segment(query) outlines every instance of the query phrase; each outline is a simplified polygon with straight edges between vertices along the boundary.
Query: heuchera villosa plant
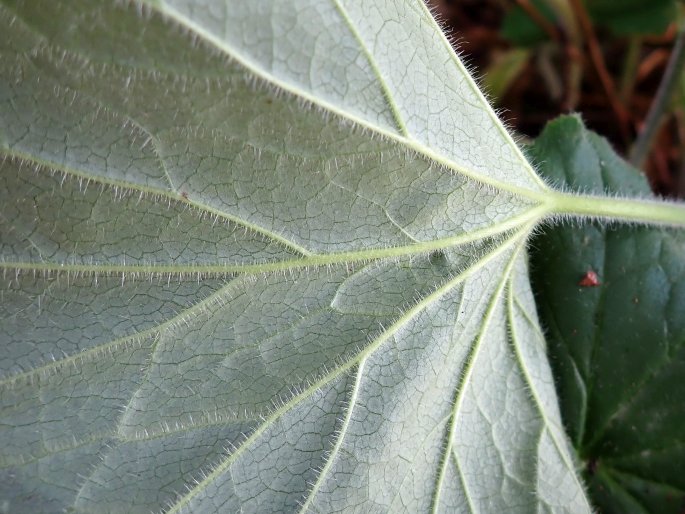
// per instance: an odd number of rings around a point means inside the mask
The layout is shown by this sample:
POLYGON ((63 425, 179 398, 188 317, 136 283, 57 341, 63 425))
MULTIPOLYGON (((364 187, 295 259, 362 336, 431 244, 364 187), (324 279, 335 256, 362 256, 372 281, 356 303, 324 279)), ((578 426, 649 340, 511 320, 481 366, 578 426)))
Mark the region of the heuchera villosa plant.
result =
POLYGON ((572 215, 685 227, 685 209, 678 204, 572 194, 553 190, 537 175, 498 120, 420 0, 272 2, 160 0, 126 2, 3 0, 0 4, 0 142, 3 153, 0 189, 1 342, 0 505, 8 512, 508 512, 591 511, 565 436, 528 279, 525 244, 542 221, 572 215))

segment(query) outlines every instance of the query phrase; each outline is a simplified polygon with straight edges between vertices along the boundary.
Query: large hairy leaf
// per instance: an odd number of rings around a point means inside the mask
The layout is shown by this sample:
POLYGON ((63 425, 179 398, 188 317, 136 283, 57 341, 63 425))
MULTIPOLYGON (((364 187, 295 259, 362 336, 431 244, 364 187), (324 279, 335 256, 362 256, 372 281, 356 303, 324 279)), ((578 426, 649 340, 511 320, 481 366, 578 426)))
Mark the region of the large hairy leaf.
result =
POLYGON ((528 281, 524 248, 533 225, 550 212, 550 194, 496 118, 421 1, 170 1, 126 2, 3 0, 0 9, 0 144, 0 265, 4 271, 0 297, 0 504, 10 512, 353 512, 505 512, 590 511, 565 438, 528 281))

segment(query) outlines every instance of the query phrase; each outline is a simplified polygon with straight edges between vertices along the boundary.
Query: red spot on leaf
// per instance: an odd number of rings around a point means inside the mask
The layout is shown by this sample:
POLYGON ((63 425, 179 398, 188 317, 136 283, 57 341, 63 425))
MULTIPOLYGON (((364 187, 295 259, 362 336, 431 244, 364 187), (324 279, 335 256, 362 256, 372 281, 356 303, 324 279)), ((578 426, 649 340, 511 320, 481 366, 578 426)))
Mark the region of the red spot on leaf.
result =
POLYGON ((188 200, 188 193, 184 191, 182 193, 181 191, 181 196, 186 200, 188 200))
POLYGON ((578 283, 579 286, 584 287, 595 287, 601 285, 599 278, 596 272, 589 269, 578 283))

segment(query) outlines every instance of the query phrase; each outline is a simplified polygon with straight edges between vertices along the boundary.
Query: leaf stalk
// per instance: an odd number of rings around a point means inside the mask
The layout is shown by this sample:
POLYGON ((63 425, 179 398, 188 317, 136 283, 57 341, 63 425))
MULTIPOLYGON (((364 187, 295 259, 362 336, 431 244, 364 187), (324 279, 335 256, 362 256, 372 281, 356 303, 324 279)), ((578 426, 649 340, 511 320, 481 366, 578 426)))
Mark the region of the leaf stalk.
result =
POLYGON ((552 215, 573 216, 588 218, 599 218, 611 221, 618 221, 658 225, 685 228, 685 203, 668 202, 661 200, 618 198, 609 198, 597 196, 552 192, 549 199, 550 211, 552 215))

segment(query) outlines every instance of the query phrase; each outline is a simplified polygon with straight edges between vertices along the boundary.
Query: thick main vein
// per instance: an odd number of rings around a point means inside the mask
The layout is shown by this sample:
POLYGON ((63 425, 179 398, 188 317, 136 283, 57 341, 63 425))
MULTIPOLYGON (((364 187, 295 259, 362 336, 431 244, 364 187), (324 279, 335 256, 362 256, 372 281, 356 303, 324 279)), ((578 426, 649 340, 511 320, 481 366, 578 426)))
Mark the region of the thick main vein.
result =
MULTIPOLYGON (((484 344, 484 339, 498 303, 501 299, 503 291, 521 247, 519 247, 511 255, 496 289, 493 294, 478 335, 470 352, 462 379, 458 384, 451 416, 449 432, 445 449, 437 479, 431 510, 434 513, 438 512, 441 491, 450 455, 454 446, 456 435, 457 419, 463 404, 466 392, 470 386, 470 383, 480 351, 484 344)), ((464 494, 468 495, 466 489, 464 494)))
POLYGON ((0 270, 46 272, 69 272, 77 274, 126 274, 152 276, 157 274, 211 276, 216 275, 259 274, 322 266, 341 265, 352 265, 380 259, 406 257, 421 255, 455 246, 464 245, 500 235, 537 222, 546 216, 548 212, 547 207, 543 205, 533 207, 502 222, 466 233, 439 239, 400 246, 324 254, 317 254, 295 259, 249 264, 224 263, 201 265, 189 264, 185 265, 129 264, 86 264, 39 262, 9 261, 0 261, 0 270))
MULTIPOLYGON (((561 459, 576 483, 578 490, 582 490, 583 488, 579 481, 575 472, 575 467, 568 454, 566 447, 559 439, 559 435, 564 433, 563 427, 558 424, 553 422, 549 417, 540 396, 536 383, 531 376, 528 368, 525 363, 521 350, 522 343, 520 343, 514 320, 515 316, 515 307, 514 288, 510 279, 510 284, 508 292, 508 299, 506 308, 510 335, 517 362, 534 402, 536 408, 542 420, 543 425, 549 434, 558 453, 561 459)), ((530 323, 530 317, 525 313, 526 322, 530 323)), ((538 331, 537 325, 531 323, 532 326, 538 331)), ((588 504, 588 511, 592 510, 588 504)), ((542 334, 538 332, 540 338, 542 334)))
POLYGON ((316 380, 307 387, 277 408, 230 454, 174 504, 167 512, 169 514, 176 513, 186 506, 210 484, 230 468, 233 463, 254 443, 258 440, 271 425, 288 412, 322 388, 348 373, 363 362, 411 320, 458 285, 462 283, 481 269, 490 262, 510 250, 513 245, 521 245, 526 239, 533 225, 532 223, 518 231, 494 250, 484 256, 476 263, 457 275, 435 291, 424 298, 407 311, 360 352, 327 374, 316 380))
POLYGON ((338 433, 336 442, 331 450, 327 460, 316 481, 307 495, 307 499, 303 504, 300 510, 300 514, 305 514, 312 503, 323 482, 333 465, 341 448, 351 420, 353 411, 361 388, 361 384, 366 358, 359 362, 356 372, 356 376, 352 392, 350 396, 349 403, 343 422, 338 433))

